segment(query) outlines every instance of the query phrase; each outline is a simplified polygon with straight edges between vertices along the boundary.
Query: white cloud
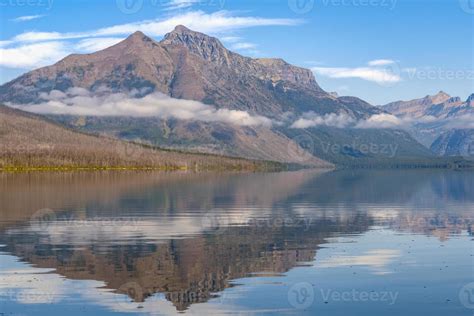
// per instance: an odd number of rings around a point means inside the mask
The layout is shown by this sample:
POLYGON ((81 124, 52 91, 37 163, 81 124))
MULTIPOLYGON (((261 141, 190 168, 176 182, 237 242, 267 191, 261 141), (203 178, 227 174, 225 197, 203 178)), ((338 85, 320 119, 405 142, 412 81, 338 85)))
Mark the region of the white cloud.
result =
POLYGON ((77 38, 84 37, 88 36, 86 34, 76 33, 70 33, 48 32, 40 32, 33 31, 29 32, 25 32, 18 35, 14 37, 11 41, 12 43, 27 42, 34 42, 54 40, 59 40, 77 38))
POLYGON ((172 30, 177 25, 184 25, 193 30, 209 34, 221 34, 229 31, 252 27, 263 26, 290 26, 302 23, 302 20, 254 17, 248 16, 235 16, 227 11, 220 11, 209 14, 202 11, 194 11, 173 16, 163 20, 158 20, 144 21, 136 23, 124 24, 101 29, 97 31, 97 35, 106 35, 129 34, 139 30, 151 36, 162 36, 172 30))
POLYGON ((267 18, 247 16, 236 16, 227 11, 220 11, 212 13, 206 13, 202 11, 192 11, 161 19, 147 20, 143 21, 112 26, 86 32, 74 33, 46 32, 26 32, 18 35, 13 38, 13 42, 45 41, 50 40, 56 40, 75 39, 107 36, 128 35, 136 31, 141 31, 150 36, 162 36, 173 30, 176 25, 185 25, 191 29, 209 34, 221 34, 229 31, 253 27, 266 26, 289 26, 301 24, 302 20, 290 19, 267 18))
POLYGON ((164 5, 167 10, 171 10, 187 8, 197 3, 199 3, 200 0, 171 0, 168 3, 164 4, 164 5))
MULTIPOLYGON (((444 119, 433 117, 435 116, 426 116, 418 118, 404 117, 398 117, 391 114, 386 113, 382 113, 373 115, 367 119, 361 120, 356 124, 355 128, 361 128, 365 129, 372 128, 385 128, 404 129, 408 129, 412 128, 416 125, 422 123, 427 123, 440 122, 445 121, 444 119)), ((458 119, 455 120, 458 121, 458 119)))
POLYGON ((369 62, 368 63, 369 66, 383 66, 393 64, 395 63, 395 61, 388 59, 376 59, 378 60, 373 60, 369 62))
POLYGON ((453 118, 448 118, 446 127, 450 128, 461 129, 474 129, 474 113, 470 114, 467 114, 453 118))
POLYGON ((367 120, 359 121, 357 125, 355 126, 358 128, 399 128, 403 125, 403 121, 394 115, 382 113, 383 114, 379 114, 373 115, 369 118, 367 120))
POLYGON ((233 36, 223 36, 225 37, 221 37, 220 39, 222 42, 235 43, 243 40, 242 39, 241 37, 233 36))
POLYGON ((349 68, 313 67, 312 69, 316 74, 329 77, 338 79, 345 78, 357 78, 381 84, 388 83, 396 83, 401 81, 401 76, 390 69, 386 68, 363 67, 349 68))
MULTIPOLYGON (((391 114, 385 113, 376 114, 364 119, 357 120, 344 113, 339 114, 333 113, 320 116, 313 112, 306 112, 291 125, 290 128, 302 129, 320 126, 328 126, 340 128, 377 129, 408 129, 419 123, 431 123, 438 120, 437 118, 430 116, 415 119, 409 118, 400 118, 391 114)), ((465 119, 460 119, 456 118, 457 126, 474 126, 474 122, 470 124, 466 123, 474 118, 466 116, 465 119)))
POLYGON ((247 42, 242 38, 237 36, 225 36, 220 38, 221 41, 225 43, 229 43, 230 45, 229 46, 231 50, 242 51, 243 51, 248 54, 257 55, 261 53, 257 50, 257 45, 253 43, 247 42))
POLYGON ((376 274, 385 274, 390 273, 388 266, 396 259, 400 257, 400 251, 393 249, 376 249, 368 251, 363 254, 358 256, 354 256, 342 255, 323 260, 320 260, 317 266, 320 268, 334 268, 339 267, 360 266, 364 266, 369 267, 374 270, 376 274))
POLYGON ((11 21, 16 22, 22 22, 29 21, 41 18, 45 16, 46 15, 30 15, 28 16, 22 16, 12 19, 11 20, 11 21))
POLYGON ((300 118, 293 123, 290 127, 292 128, 303 129, 322 125, 335 127, 342 128, 348 127, 350 125, 355 123, 354 119, 348 115, 343 113, 341 114, 332 113, 324 115, 325 116, 320 116, 313 112, 307 112, 300 118))
POLYGON ((168 0, 170 1, 163 4, 163 5, 166 11, 185 9, 189 8, 195 5, 203 5, 220 9, 224 9, 223 8, 225 4, 226 0, 211 0, 207 1, 199 0, 168 0))
POLYGON ((38 104, 23 105, 9 104, 10 106, 31 112, 42 114, 62 114, 79 115, 102 116, 124 116, 147 117, 174 118, 184 120, 193 120, 211 122, 220 122, 242 126, 256 126, 261 125, 270 126, 272 123, 271 119, 257 115, 252 115, 245 111, 232 110, 226 109, 217 109, 209 105, 196 101, 175 99, 159 93, 154 93, 141 98, 134 98, 133 93, 129 95, 120 93, 97 96, 90 95, 87 90, 80 88, 74 88, 69 90, 65 93, 60 91, 54 90, 47 94, 45 93, 39 96, 46 102, 38 104))
POLYGON ((0 41, 0 47, 5 47, 9 45, 13 44, 15 43, 11 40, 3 40, 5 41, 0 41))
POLYGON ((23 45, 12 48, 0 48, 0 66, 11 68, 31 68, 45 66, 65 57, 70 52, 66 44, 62 42, 46 42, 44 43, 38 43, 23 45))
POLYGON ((236 43, 231 46, 231 49, 236 50, 252 50, 256 49, 257 45, 252 43, 244 42, 239 42, 241 43, 236 43))
MULTIPOLYGON (((222 34, 246 28, 265 26, 290 26, 300 24, 302 20, 290 19, 266 18, 251 16, 239 16, 227 11, 220 11, 212 13, 206 13, 202 11, 192 11, 156 19, 123 24, 82 32, 71 33, 51 32, 24 32, 8 40, 0 41, 0 66, 16 68, 31 68, 48 65, 71 53, 86 53, 102 49, 114 44, 122 38, 131 34, 138 30, 152 37, 160 37, 173 30, 176 25, 185 25, 191 29, 209 34, 222 34)), ((252 43, 240 42, 241 49, 251 49, 252 43)))
POLYGON ((116 37, 106 37, 104 38, 90 38, 82 40, 78 43, 75 46, 75 50, 76 49, 83 52, 94 52, 105 49, 106 48, 114 45, 120 42, 120 41, 124 40, 124 38, 116 37))

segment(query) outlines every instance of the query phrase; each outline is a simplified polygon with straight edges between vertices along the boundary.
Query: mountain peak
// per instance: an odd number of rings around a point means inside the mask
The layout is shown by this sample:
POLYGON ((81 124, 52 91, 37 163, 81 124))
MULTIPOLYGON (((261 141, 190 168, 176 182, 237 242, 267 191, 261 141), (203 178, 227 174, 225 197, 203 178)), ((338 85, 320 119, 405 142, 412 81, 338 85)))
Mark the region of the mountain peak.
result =
POLYGON ((183 44, 188 45, 193 44, 197 44, 198 41, 205 42, 213 42, 211 43, 222 45, 218 39, 202 33, 192 30, 183 25, 177 25, 174 30, 166 34, 163 41, 167 43, 178 44, 183 44))
POLYGON ((146 42, 153 42, 154 40, 146 35, 142 32, 141 31, 137 31, 127 37, 123 42, 128 43, 137 44, 135 43, 146 42))
POLYGON ((431 96, 430 98, 433 104, 439 104, 445 102, 451 98, 451 96, 445 92, 444 91, 440 91, 435 95, 431 96))
POLYGON ((474 107, 474 93, 470 95, 466 101, 467 105, 471 107, 474 107))
POLYGON ((227 60, 228 52, 218 39, 199 32, 193 31, 182 25, 177 25, 173 31, 165 35, 165 36, 161 43, 168 45, 177 45, 184 46, 191 52, 200 56, 206 60, 211 61, 217 61, 221 62, 227 60))
POLYGON ((448 96, 450 95, 442 90, 441 90, 435 95, 438 96, 448 96))
POLYGON ((177 25, 172 32, 179 33, 196 33, 185 26, 183 25, 177 25))
POLYGON ((142 37, 146 35, 142 32, 138 30, 136 31, 132 34, 131 33, 130 37, 142 37))

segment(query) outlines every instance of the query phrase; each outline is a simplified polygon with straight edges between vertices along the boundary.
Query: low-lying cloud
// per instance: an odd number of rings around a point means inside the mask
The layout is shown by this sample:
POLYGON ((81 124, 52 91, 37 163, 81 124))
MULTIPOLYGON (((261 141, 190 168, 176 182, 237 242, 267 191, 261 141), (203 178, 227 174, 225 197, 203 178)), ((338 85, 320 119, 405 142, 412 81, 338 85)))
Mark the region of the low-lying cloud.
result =
MULTIPOLYGON (((375 129, 407 129, 419 123, 429 123, 438 120, 436 117, 428 116, 420 119, 404 118, 400 118, 394 115, 387 113, 383 113, 375 114, 367 118, 357 120, 347 114, 343 113, 338 114, 336 113, 327 114, 322 116, 312 112, 307 112, 297 119, 291 124, 290 128, 302 129, 320 126, 327 126, 339 128, 375 129)), ((467 126, 469 125, 463 122, 470 120, 467 116, 465 119, 461 120, 459 125, 463 125, 467 126)))
POLYGON ((368 128, 366 129, 375 128, 399 128, 403 126, 404 126, 404 122, 402 120, 395 116, 390 114, 382 113, 383 114, 379 114, 373 115, 367 119, 359 121, 356 126, 358 128, 368 128))
POLYGON ((75 87, 64 92, 57 90, 40 94, 41 103, 33 104, 8 104, 9 106, 33 113, 44 114, 88 116, 118 116, 171 118, 183 120, 226 123, 241 126, 261 126, 284 125, 296 129, 303 129, 324 126, 339 128, 374 129, 411 129, 419 124, 434 123, 441 123, 444 128, 457 129, 474 129, 474 112, 452 118, 439 118, 431 116, 426 116, 422 118, 399 117, 388 113, 379 113, 363 119, 357 119, 346 113, 332 113, 320 115, 312 111, 304 113, 298 117, 291 113, 285 113, 278 122, 265 116, 251 114, 246 111, 226 109, 218 109, 213 106, 197 101, 172 98, 161 93, 152 93, 142 97, 136 97, 143 95, 144 91, 133 91, 128 94, 124 93, 111 93, 108 89, 95 94, 83 88, 75 87))
POLYGON ((457 117, 453 118, 449 118, 447 121, 446 127, 448 128, 461 129, 474 129, 474 113, 469 113, 471 114, 467 114, 457 117))
POLYGON ((295 121, 291 126, 291 128, 295 128, 302 129, 319 126, 329 126, 341 128, 344 128, 354 124, 355 120, 347 114, 343 113, 342 114, 332 113, 321 116, 311 111, 306 113, 302 115, 302 117, 295 121))
POLYGON ((88 90, 81 88, 72 88, 65 92, 54 90, 49 93, 44 93, 39 96, 44 102, 37 104, 20 105, 14 104, 9 105, 23 110, 40 114, 58 114, 88 116, 121 116, 144 117, 157 117, 165 119, 172 118, 184 120, 192 120, 210 122, 220 122, 242 126, 256 126, 261 125, 268 126, 272 126, 272 120, 266 117, 257 115, 252 115, 245 111, 225 109, 217 109, 213 106, 207 105, 197 101, 177 99, 170 97, 160 93, 153 93, 141 98, 135 98, 136 92, 130 94, 118 93, 103 95, 92 95, 88 90))

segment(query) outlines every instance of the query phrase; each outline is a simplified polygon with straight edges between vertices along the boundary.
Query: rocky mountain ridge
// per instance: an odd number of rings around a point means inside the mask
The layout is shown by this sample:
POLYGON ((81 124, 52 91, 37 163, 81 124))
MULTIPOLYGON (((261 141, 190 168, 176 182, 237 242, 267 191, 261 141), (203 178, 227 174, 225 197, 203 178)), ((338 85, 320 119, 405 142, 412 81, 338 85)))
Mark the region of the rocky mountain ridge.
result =
POLYGON ((453 97, 441 90, 438 94, 408 101, 402 101, 394 102, 381 107, 382 109, 395 115, 402 119, 412 120, 414 123, 410 130, 411 134, 419 141, 428 147, 436 154, 442 156, 472 156, 474 153, 470 148, 474 146, 472 135, 474 118, 474 94, 472 94, 464 101, 459 97, 453 97))
POLYGON ((448 94, 442 91, 434 95, 428 95, 423 98, 406 101, 399 101, 387 104, 381 107, 384 110, 400 117, 407 117, 417 119, 427 116, 432 116, 440 118, 444 118, 467 113, 474 112, 473 102, 474 94, 470 95, 467 100, 463 102, 460 97, 452 97, 448 94))

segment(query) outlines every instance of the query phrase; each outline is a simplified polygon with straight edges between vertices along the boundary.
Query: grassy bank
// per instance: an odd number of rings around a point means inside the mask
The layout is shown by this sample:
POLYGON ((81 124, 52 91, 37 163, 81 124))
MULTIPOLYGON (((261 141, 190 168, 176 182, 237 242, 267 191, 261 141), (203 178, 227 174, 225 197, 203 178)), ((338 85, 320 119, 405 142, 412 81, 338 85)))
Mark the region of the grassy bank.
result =
MULTIPOLYGON (((247 172, 270 171, 279 171, 286 170, 290 167, 281 163, 262 161, 256 161, 244 159, 207 155, 188 154, 183 161, 183 157, 175 158, 159 156, 154 159, 136 158, 138 159, 127 159, 123 160, 114 156, 102 153, 101 158, 97 158, 97 154, 93 157, 78 154, 74 156, 70 155, 60 155, 56 152, 50 153, 37 154, 7 155, 0 155, 0 172, 30 172, 34 171, 43 172, 53 171, 58 172, 85 171, 191 171, 195 172, 204 171, 243 171, 247 172)), ((168 152, 165 156, 169 155, 173 156, 173 152, 168 152)), ((180 156, 184 154, 177 154, 180 156)))

